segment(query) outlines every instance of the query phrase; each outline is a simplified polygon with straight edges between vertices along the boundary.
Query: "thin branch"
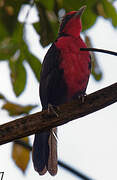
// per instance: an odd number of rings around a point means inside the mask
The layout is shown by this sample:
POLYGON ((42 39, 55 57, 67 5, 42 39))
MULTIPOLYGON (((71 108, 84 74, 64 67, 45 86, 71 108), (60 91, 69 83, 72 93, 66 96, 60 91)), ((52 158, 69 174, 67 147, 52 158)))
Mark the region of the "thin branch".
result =
POLYGON ((59 167, 60 166, 71 173, 79 178, 81 178, 83 180, 93 180, 93 179, 89 177, 77 170, 71 167, 65 163, 59 160, 58 163, 59 167))
POLYGON ((91 51, 104 53, 112 55, 117 56, 117 52, 115 52, 107 50, 95 48, 80 48, 80 51, 91 51))
POLYGON ((20 118, 8 123, 4 124, 0 126, 0 145, 3 144, 7 143, 12 141, 26 136, 31 135, 37 132, 42 132, 54 127, 59 126, 75 119, 77 119, 87 115, 101 109, 114 103, 117 102, 117 83, 114 84, 108 87, 102 89, 98 91, 87 96, 86 96, 84 104, 80 102, 82 101, 76 100, 67 104, 64 104, 59 107, 59 117, 56 117, 53 113, 49 113, 49 115, 47 110, 30 115, 20 118))
MULTIPOLYGON (((77 177, 82 179, 83 180, 91 180, 93 179, 89 177, 77 170, 67 164, 60 160, 58 160, 58 165, 69 172, 69 173, 73 173, 71 174, 77 176, 77 177)), ((32 151, 32 146, 23 141, 19 139, 14 141, 15 143, 20 145, 24 147, 30 151, 32 151)))

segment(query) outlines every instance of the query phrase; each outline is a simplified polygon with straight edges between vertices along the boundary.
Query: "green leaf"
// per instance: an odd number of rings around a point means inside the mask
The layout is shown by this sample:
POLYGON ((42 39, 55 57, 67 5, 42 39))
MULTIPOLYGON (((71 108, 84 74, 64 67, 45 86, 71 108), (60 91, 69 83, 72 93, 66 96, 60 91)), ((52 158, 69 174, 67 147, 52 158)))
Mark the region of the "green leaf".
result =
POLYGON ((35 75, 36 78, 39 82, 40 80, 40 76, 41 68, 41 64, 39 60, 37 58, 27 51, 26 53, 25 51, 26 55, 26 60, 30 66, 35 75))
POLYGON ((14 43, 11 38, 7 37, 5 38, 4 39, 4 40, 0 42, 0 60, 8 60, 16 51, 18 47, 18 44, 14 44, 14 43))
POLYGON ((117 25, 117 13, 115 8, 112 4, 112 3, 107 0, 102 0, 102 2, 105 14, 106 14, 107 18, 110 18, 114 27, 116 27, 117 25))
POLYGON ((13 0, 14 1, 8 0, 6 0, 4 1, 2 6, 0 6, 0 22, 2 22, 2 25, 3 23, 6 29, 10 36, 14 31, 16 26, 18 14, 22 4, 26 3, 28 1, 26 0, 19 0, 21 1, 13 0))
POLYGON ((93 26, 96 21, 97 16, 96 15, 91 12, 93 11, 88 10, 82 17, 82 31, 84 31, 90 28, 91 28, 92 24, 93 26), (87 18, 87 14, 88 14, 88 18, 87 18), (87 19, 86 21, 86 17, 87 19))
POLYGON ((95 11, 93 11, 93 6, 89 7, 87 7, 82 16, 82 31, 84 31, 90 28, 95 24, 97 16, 95 12, 94 14, 95 11))
POLYGON ((39 81, 40 77, 41 64, 40 62, 34 55, 30 53, 26 44, 23 39, 23 31, 24 25, 19 23, 18 22, 15 30, 11 38, 6 38, 1 42, 0 43, 0 59, 4 60, 8 59, 9 63, 10 71, 11 71, 10 75, 13 88, 14 92, 15 92, 16 96, 19 96, 23 91, 26 85, 26 72, 25 68, 23 64, 23 61, 26 60, 29 64, 35 75, 38 81, 39 81))
MULTIPOLYGON (((50 1, 45 0, 41 0, 39 2, 47 9, 49 10, 53 10, 54 6, 54 2, 56 1, 52 0, 48 0, 50 1)), ((38 2, 37 1, 37 3, 38 3, 38 2)))
MULTIPOLYGON (((19 46, 21 52, 20 56, 22 60, 26 60, 30 66, 32 70, 33 71, 35 76, 38 81, 40 80, 41 63, 36 57, 37 56, 35 56, 29 51, 27 41, 26 43, 23 39, 23 28, 21 24, 18 31, 19 37, 19 41, 18 39, 19 44, 20 48, 19 46)), ((17 41, 17 32, 14 37, 14 41, 17 41)), ((25 32, 24 35, 25 37, 25 32)))
POLYGON ((68 11, 66 12, 74 10, 78 10, 81 6, 81 2, 77 0, 72 1, 74 0, 63 0, 63 8, 66 10, 68 11))
POLYGON ((68 11, 76 10, 77 8, 77 11, 80 7, 80 1, 76 0, 72 1, 74 0, 63 0, 63 8, 67 10, 68 11))
POLYGON ((0 24, 0 41, 2 41, 8 34, 8 33, 3 23, 1 21, 0 24))
POLYGON ((10 58, 9 63, 10 71, 11 71, 10 75, 12 84, 13 85, 13 89, 17 97, 18 96, 23 92, 23 91, 25 87, 26 83, 26 77, 27 79, 26 75, 26 71, 24 67, 21 59, 19 58, 15 58, 15 54, 14 57, 10 58))
POLYGON ((38 81, 40 80, 41 65, 41 62, 37 59, 39 58, 37 58, 30 52, 29 51, 27 42, 22 41, 24 42, 22 42, 21 51, 21 55, 23 59, 25 59, 30 66, 32 70, 33 71, 35 76, 38 81))
POLYGON ((0 59, 3 60, 10 59, 13 55, 14 57, 15 52, 22 46, 22 43, 23 39, 22 41, 23 35, 23 25, 18 23, 17 21, 15 32, 14 30, 14 32, 12 36, 6 36, 0 43, 0 59))
POLYGON ((40 19, 40 22, 36 24, 36 29, 38 29, 37 33, 39 33, 40 37, 40 41, 43 47, 47 46, 48 45, 55 40, 55 36, 53 32, 53 30, 49 17, 48 18, 47 13, 45 7, 40 3, 38 3, 38 7, 40 19))

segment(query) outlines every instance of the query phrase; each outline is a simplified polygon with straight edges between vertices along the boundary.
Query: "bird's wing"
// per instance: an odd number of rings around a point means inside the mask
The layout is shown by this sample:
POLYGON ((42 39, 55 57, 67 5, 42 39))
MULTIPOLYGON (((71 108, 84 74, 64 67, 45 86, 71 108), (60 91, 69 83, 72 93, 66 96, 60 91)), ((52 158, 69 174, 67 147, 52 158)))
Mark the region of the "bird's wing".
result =
POLYGON ((66 90, 66 86, 65 82, 63 78, 64 78, 63 74, 63 70, 59 68, 59 65, 61 61, 61 57, 59 49, 57 49, 56 44, 55 46, 54 42, 48 51, 44 59, 42 66, 42 68, 40 80, 40 96, 43 109, 47 109, 48 108, 48 104, 57 105, 62 104, 65 99, 66 90))

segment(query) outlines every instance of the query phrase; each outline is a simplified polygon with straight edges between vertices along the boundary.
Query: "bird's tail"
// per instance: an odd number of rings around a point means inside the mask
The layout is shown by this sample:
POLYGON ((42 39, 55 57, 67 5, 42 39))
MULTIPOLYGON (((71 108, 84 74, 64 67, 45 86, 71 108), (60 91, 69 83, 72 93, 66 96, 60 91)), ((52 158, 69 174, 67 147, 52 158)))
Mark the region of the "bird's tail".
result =
POLYGON ((56 135, 56 128, 54 128, 50 131, 48 131, 40 133, 35 134, 35 137, 33 145, 32 157, 35 170, 41 175, 43 175, 48 171, 52 176, 56 175, 57 171, 57 141, 54 135, 55 133, 56 135))

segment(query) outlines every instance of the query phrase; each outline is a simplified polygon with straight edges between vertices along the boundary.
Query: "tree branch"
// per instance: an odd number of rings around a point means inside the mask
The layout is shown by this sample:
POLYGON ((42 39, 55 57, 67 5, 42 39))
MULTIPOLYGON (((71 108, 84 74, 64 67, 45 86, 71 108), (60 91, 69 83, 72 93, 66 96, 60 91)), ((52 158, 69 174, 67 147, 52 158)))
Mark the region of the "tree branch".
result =
POLYGON ((30 115, 20 118, 8 123, 4 124, 0 126, 0 145, 3 144, 10 142, 16 139, 31 135, 37 132, 45 131, 46 130, 66 123, 70 121, 84 116, 94 112, 114 103, 117 102, 117 83, 114 84, 108 87, 102 89, 98 91, 87 96, 86 96, 84 104, 80 102, 82 101, 76 100, 67 104, 61 105, 59 108, 59 117, 57 117, 53 114, 49 112, 49 115, 47 110, 30 115))

